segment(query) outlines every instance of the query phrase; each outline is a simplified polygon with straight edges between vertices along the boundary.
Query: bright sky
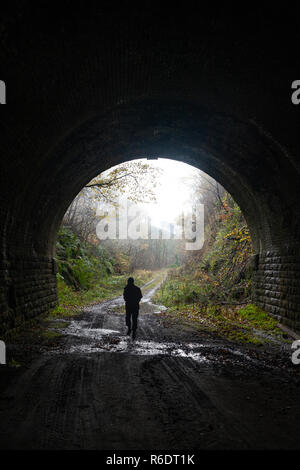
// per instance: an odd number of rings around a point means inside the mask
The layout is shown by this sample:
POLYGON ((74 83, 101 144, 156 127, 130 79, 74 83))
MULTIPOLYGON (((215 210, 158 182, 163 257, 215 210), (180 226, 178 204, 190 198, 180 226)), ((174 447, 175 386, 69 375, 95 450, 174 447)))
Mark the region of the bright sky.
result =
POLYGON ((146 205, 153 224, 159 226, 161 221, 173 222, 180 212, 180 208, 189 202, 190 193, 189 184, 189 179, 198 174, 200 177, 201 171, 192 166, 182 162, 168 159, 159 158, 158 160, 148 160, 147 164, 160 168, 162 171, 158 178, 158 183, 155 189, 156 197, 156 203, 146 205))
MULTIPOLYGON (((157 175, 156 186, 151 188, 155 195, 156 202, 142 204, 143 210, 150 216, 152 225, 162 228, 167 224, 176 222, 178 215, 182 213, 182 209, 189 210, 191 207, 190 197, 192 193, 190 188, 192 179, 196 176, 201 177, 202 172, 194 167, 183 162, 162 158, 155 160, 138 159, 130 161, 142 162, 160 169, 157 175)), ((126 192, 120 198, 126 197, 126 192)))

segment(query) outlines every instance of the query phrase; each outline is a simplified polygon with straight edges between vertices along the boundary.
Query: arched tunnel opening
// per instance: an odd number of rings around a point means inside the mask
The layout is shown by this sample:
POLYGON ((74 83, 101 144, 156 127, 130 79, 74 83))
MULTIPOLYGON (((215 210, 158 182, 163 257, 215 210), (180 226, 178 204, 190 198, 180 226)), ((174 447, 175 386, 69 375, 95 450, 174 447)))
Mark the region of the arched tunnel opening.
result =
MULTIPOLYGON (((258 317, 264 315, 270 328, 267 314, 253 305, 252 278, 256 270, 254 250, 248 226, 239 207, 226 190, 211 177, 192 166, 180 161, 149 157, 120 164, 96 176, 78 194, 65 213, 56 244, 56 252, 59 306, 51 315, 72 316, 70 296, 66 296, 66 288, 75 290, 75 300, 86 296, 86 289, 90 294, 85 303, 99 303, 111 296, 116 297, 120 287, 125 288, 126 278, 134 276, 135 284, 142 283, 143 298, 139 314, 142 323, 134 350, 135 354, 170 349, 170 342, 157 341, 160 336, 158 324, 153 332, 147 324, 154 320, 149 314, 159 314, 175 307, 176 313, 174 320, 186 319, 192 315, 202 329, 211 328, 217 334, 225 333, 224 325, 235 312, 235 317, 226 334, 232 339, 242 333, 246 310, 240 310, 245 304, 258 317), (214 309, 214 320, 219 319, 219 325, 211 325, 208 319, 214 309), (111 293, 112 284, 116 287, 111 293)), ((84 323, 83 343, 77 343, 80 351, 106 350, 108 341, 114 346, 111 350, 119 352, 127 350, 128 342, 124 336, 126 324, 128 328, 127 335, 137 335, 132 331, 129 307, 120 305, 121 298, 114 298, 106 311, 127 314, 118 318, 114 317, 110 329, 108 318, 104 329, 102 318, 101 328, 91 328, 84 323)), ((192 353, 194 345, 188 342, 184 349, 189 348, 191 356, 199 358, 200 353, 192 353)), ((171 316, 159 315, 158 322, 166 323, 171 320, 171 316)), ((197 331, 193 328, 184 337, 193 339, 197 331)), ((175 341, 172 349, 186 354, 175 341)), ((76 334, 79 338, 80 323, 76 322, 76 334)), ((70 324, 70 331, 74 332, 74 324, 70 324)))
MULTIPOLYGON (((124 2, 116 8, 111 2, 71 5, 65 1, 58 11, 49 4, 39 5, 6 5, 0 23, 0 102, 2 106, 0 178, 0 403, 0 449, 92 449, 125 451, 169 449, 299 449, 299 361, 298 354, 300 325, 299 226, 299 155, 297 92, 299 19, 283 9, 254 7, 246 13, 227 4, 200 8, 174 5, 170 8, 147 3, 133 11, 124 2), (90 254, 86 244, 77 242, 75 233, 61 233, 62 223, 75 197, 98 176, 137 159, 150 165, 162 158, 189 165, 219 185, 219 212, 215 212, 218 228, 200 254, 189 253, 181 263, 162 263, 154 283, 150 274, 138 277, 131 267, 116 273, 103 253, 97 255, 99 274, 98 299, 85 284, 72 286, 65 265, 74 266, 62 253, 73 236, 73 254, 82 268, 78 275, 88 276, 81 258, 90 254), (237 268, 238 256, 232 261, 229 250, 221 254, 225 240, 236 243, 237 235, 251 245, 247 257, 252 289, 232 299, 233 286, 226 292, 224 270, 237 268), (123 283, 133 274, 142 292, 137 338, 125 334, 123 283), (234 217, 242 226, 231 225, 234 217), (218 288, 225 292, 218 297, 218 288)), ((109 463, 125 463, 114 455, 109 463)), ((242 282, 244 289, 249 279, 243 273, 242 282)))
POLYGON ((29 183, 15 196, 13 216, 8 212, 3 229, 3 260, 6 265, 2 285, 4 310, 2 328, 13 327, 14 323, 33 316, 54 306, 56 301, 55 274, 55 242, 58 229, 65 211, 79 190, 101 171, 131 159, 136 155, 148 158, 170 156, 200 168, 227 189, 241 208, 249 226, 257 260, 256 302, 292 329, 297 330, 297 276, 294 271, 297 267, 297 252, 298 220, 295 214, 297 207, 297 173, 275 142, 255 125, 238 121, 231 116, 208 115, 204 110, 181 104, 166 104, 159 102, 143 102, 132 107, 120 106, 104 116, 92 120, 76 129, 51 152, 50 162, 38 165, 31 177, 35 180, 29 183), (15 292, 15 308, 11 308, 11 293, 12 285, 15 292))

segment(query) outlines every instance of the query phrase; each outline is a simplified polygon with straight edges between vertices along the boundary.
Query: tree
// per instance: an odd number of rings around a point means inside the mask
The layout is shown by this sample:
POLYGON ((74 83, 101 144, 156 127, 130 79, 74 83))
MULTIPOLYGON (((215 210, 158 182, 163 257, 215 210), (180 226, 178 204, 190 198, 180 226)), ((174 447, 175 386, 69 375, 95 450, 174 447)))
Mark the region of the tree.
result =
POLYGON ((117 207, 119 195, 123 195, 134 202, 150 202, 155 200, 155 189, 157 182, 157 177, 161 170, 148 164, 143 159, 131 162, 126 162, 100 174, 84 187, 69 207, 64 217, 63 224, 68 226, 83 240, 96 242, 96 206, 98 203, 105 205, 107 202, 117 207))
POLYGON ((155 193, 154 189, 157 184, 157 177, 161 169, 152 166, 138 159, 137 161, 129 162, 119 165, 105 172, 100 174, 91 181, 84 189, 92 190, 94 198, 99 201, 106 201, 112 203, 116 203, 117 197, 121 194, 126 194, 127 198, 134 202, 148 202, 155 201, 155 193))

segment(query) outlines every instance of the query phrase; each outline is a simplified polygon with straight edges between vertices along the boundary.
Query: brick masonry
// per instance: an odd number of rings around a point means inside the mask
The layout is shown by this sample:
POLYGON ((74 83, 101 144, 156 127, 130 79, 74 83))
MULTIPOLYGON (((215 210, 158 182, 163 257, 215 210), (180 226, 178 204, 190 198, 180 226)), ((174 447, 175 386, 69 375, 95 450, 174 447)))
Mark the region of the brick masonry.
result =
POLYGON ((268 251, 259 255, 257 260, 256 272, 254 278, 254 301, 261 307, 285 325, 298 332, 300 331, 300 257, 299 250, 295 249, 291 250, 286 250, 280 253, 277 251, 268 251))
POLYGON ((0 335, 8 330, 19 326, 26 321, 55 307, 57 300, 56 271, 56 265, 55 260, 46 257, 24 258, 19 257, 8 261, 1 262, 0 269, 0 278, 1 282, 0 293, 0 335))

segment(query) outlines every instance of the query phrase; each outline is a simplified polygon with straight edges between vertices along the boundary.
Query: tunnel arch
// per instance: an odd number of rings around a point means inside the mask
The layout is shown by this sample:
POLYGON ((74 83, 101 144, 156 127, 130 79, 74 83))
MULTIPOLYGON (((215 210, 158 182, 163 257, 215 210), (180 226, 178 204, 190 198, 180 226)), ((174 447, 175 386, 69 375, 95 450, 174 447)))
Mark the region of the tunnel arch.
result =
MULTIPOLYGON (((294 218, 294 229, 291 230, 290 211, 295 209, 297 180, 293 167, 276 143, 252 122, 245 122, 231 115, 211 113, 203 107, 193 106, 189 103, 148 100, 126 105, 122 104, 103 114, 89 120, 74 130, 52 152, 45 164, 39 168, 39 184, 35 187, 36 195, 30 190, 28 203, 24 194, 22 209, 27 206, 31 211, 26 217, 27 225, 25 233, 29 256, 43 257, 51 262, 51 272, 54 273, 56 235, 66 209, 83 186, 99 173, 125 161, 143 157, 164 157, 188 163, 212 176, 232 195, 241 208, 249 226, 256 253, 254 264, 257 274, 254 292, 256 301, 274 315, 285 322, 285 308, 277 304, 278 292, 286 299, 286 281, 280 278, 281 266, 273 279, 273 271, 281 261, 282 256, 286 256, 287 261, 294 260, 294 249, 298 234, 298 220, 294 218), (287 193, 293 196, 286 199, 287 193)), ((290 326, 295 324, 287 320, 290 326)))
POLYGON ((257 270, 254 297, 261 306, 293 328, 300 330, 300 270, 299 243, 300 239, 298 110, 291 104, 289 87, 299 64, 291 65, 290 56, 297 58, 297 29, 290 26, 291 18, 283 18, 282 12, 253 10, 239 17, 226 5, 195 16, 192 11, 175 7, 164 13, 146 4, 132 14, 126 6, 115 8, 110 3, 103 6, 68 8, 59 14, 50 7, 27 8, 21 5, 17 16, 11 5, 1 21, 0 54, 3 79, 7 87, 7 106, 1 108, 3 115, 0 128, 2 151, 0 179, 1 252, 0 263, 0 298, 1 332, 55 306, 57 300, 54 251, 55 237, 65 210, 82 187, 98 173, 119 163, 143 156, 158 156, 179 159, 199 168, 213 177, 229 191, 240 206, 249 225, 256 252, 255 265, 257 270), (286 35, 277 34, 285 21, 289 27, 286 35))
POLYGON ((286 219, 291 217, 291 209, 297 201, 286 201, 287 188, 292 198, 297 194, 298 180, 293 167, 270 138, 250 122, 245 122, 235 117, 222 114, 209 114, 206 109, 180 103, 163 103, 159 101, 147 101, 128 106, 121 105, 100 117, 94 118, 75 129, 53 153, 49 162, 41 170, 41 174, 47 175, 47 182, 41 185, 41 190, 37 197, 38 205, 34 204, 35 237, 34 248, 37 253, 46 249, 39 242, 47 237, 46 253, 53 256, 53 241, 64 213, 70 203, 85 184, 98 174, 118 164, 137 158, 165 157, 185 162, 207 173, 219 182, 231 194, 242 209, 250 229, 255 249, 258 254, 273 248, 286 248, 297 239, 298 231, 290 231, 290 224, 286 228, 286 219), (36 212, 47 215, 47 220, 39 220, 36 216, 36 212), (58 162, 53 169, 53 161, 58 162))

